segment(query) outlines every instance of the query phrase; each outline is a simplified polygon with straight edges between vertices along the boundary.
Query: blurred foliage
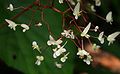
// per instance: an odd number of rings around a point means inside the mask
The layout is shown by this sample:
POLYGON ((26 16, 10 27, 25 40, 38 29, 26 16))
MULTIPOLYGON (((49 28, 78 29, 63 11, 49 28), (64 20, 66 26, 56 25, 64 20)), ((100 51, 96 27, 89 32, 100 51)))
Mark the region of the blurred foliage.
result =
MULTIPOLYGON (((47 23, 42 22, 43 26, 41 27, 36 27, 34 26, 35 22, 34 21, 38 22, 41 21, 40 16, 41 18, 40 11, 37 11, 33 14, 32 10, 28 11, 18 18, 13 20, 16 21, 18 23, 24 23, 29 24, 32 18, 32 25, 30 26, 30 30, 23 33, 21 28, 19 26, 15 32, 7 27, 7 24, 1 24, 5 22, 4 19, 8 19, 12 17, 21 11, 22 10, 16 10, 12 12, 6 9, 11 2, 15 7, 17 7, 21 6, 26 7, 34 2, 36 0, 0 0, 0 7, 1 5, 0 12, 0 55, 0 59, 1 59, 10 67, 12 67, 24 73, 25 74, 73 74, 73 73, 77 74, 81 72, 86 72, 89 74, 113 74, 108 70, 100 67, 94 68, 90 66, 88 66, 79 59, 76 55, 77 49, 73 43, 67 39, 68 43, 65 47, 70 53, 68 56, 69 58, 64 64, 63 68, 61 69, 56 68, 55 63, 54 65, 55 60, 52 57, 52 51, 50 47, 48 47, 46 43, 49 38, 49 34, 45 24, 47 23), (34 40, 38 42, 42 49, 41 49, 43 53, 41 54, 45 56, 45 59, 40 66, 38 66, 34 64, 36 60, 35 56, 40 54, 32 50, 31 44, 34 40)), ((118 0, 101 0, 102 2, 102 6, 99 8, 97 8, 98 12, 96 12, 102 16, 105 16, 109 10, 112 10, 113 12, 113 17, 114 21, 113 25, 108 25, 107 23, 103 24, 104 21, 99 20, 96 16, 94 20, 96 24, 102 27, 102 30, 104 30, 108 32, 105 34, 109 34, 115 31, 120 31, 120 13, 119 6, 120 1, 118 0), (108 28, 105 27, 107 26, 108 28)), ((50 9, 46 9, 43 11, 45 16, 44 17, 46 22, 49 23, 51 30, 54 34, 57 39, 58 35, 62 32, 61 22, 62 20, 62 16, 58 13, 55 12, 50 9)), ((103 46, 103 49, 105 49, 105 51, 110 52, 115 55, 119 57, 120 57, 119 51, 120 42, 118 41, 109 47, 108 48, 107 44, 103 46)), ((65 10, 67 6, 59 4, 58 1, 59 0, 53 0, 56 7, 61 10, 63 11, 65 10)), ((48 4, 49 6, 49 0, 41 0, 43 4, 48 4)), ((93 21, 92 19, 91 17, 91 21, 93 21)))

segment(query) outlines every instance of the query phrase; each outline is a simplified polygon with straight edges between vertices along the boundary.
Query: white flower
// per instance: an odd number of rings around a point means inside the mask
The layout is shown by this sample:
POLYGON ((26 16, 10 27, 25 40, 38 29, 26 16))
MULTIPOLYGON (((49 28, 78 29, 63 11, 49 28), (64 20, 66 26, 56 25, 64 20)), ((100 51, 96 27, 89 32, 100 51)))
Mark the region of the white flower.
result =
POLYGON ((63 53, 67 51, 66 50, 64 47, 65 46, 67 42, 61 47, 56 49, 56 51, 54 51, 53 58, 57 58, 59 56, 63 53))
POLYGON ((95 44, 93 44, 92 48, 95 50, 100 48, 100 46, 95 44))
POLYGON ((73 15, 75 16, 75 19, 78 19, 78 16, 80 16, 80 3, 78 2, 75 7, 73 11, 73 15))
POLYGON ((63 4, 63 0, 59 0, 60 5, 62 2, 63 4))
POLYGON ((44 58, 43 56, 36 56, 37 62, 36 60, 35 64, 40 65, 41 63, 42 60, 43 62, 44 58))
POLYGON ((98 39, 102 45, 104 42, 104 37, 103 39, 104 32, 101 32, 99 35, 98 39))
POLYGON ((101 1, 99 0, 95 0, 95 4, 96 6, 100 6, 101 5, 101 1))
POLYGON ((75 37, 72 30, 64 30, 64 32, 60 33, 67 38, 69 38, 74 39, 75 37))
POLYGON ((88 38, 91 37, 87 34, 91 26, 91 23, 89 23, 86 27, 81 34, 82 37, 86 36, 84 37, 88 38))
POLYGON ((96 12, 94 5, 91 5, 91 10, 94 12, 96 12))
POLYGON ((91 61, 93 61, 91 56, 89 54, 86 59, 83 59, 84 62, 86 62, 86 64, 90 65, 91 61))
POLYGON ((95 26, 94 32, 95 31, 96 33, 99 28, 99 26, 95 26))
POLYGON ((17 24, 14 22, 10 20, 6 19, 4 20, 9 24, 8 27, 9 27, 15 31, 16 29, 17 24))
POLYGON ((42 23, 37 23, 39 24, 35 24, 38 26, 42 26, 42 23))
POLYGON ((120 32, 115 32, 111 34, 107 37, 108 42, 109 41, 108 45, 109 45, 114 42, 116 37, 120 34, 120 32))
POLYGON ((63 41, 60 39, 59 38, 56 42, 54 39, 50 34, 49 37, 50 40, 47 41, 47 43, 49 46, 52 45, 57 45, 58 48, 60 48, 60 45, 63 41))
POLYGON ((7 9, 9 9, 11 11, 15 10, 14 9, 13 5, 11 3, 7 9))
POLYGON ((69 51, 67 54, 63 56, 60 60, 62 61, 60 62, 64 62, 68 59, 67 55, 68 57, 69 51))
POLYGON ((113 21, 112 15, 112 11, 110 11, 106 16, 106 22, 109 22, 111 25, 113 21))
POLYGON ((21 24, 21 27, 24 28, 23 31, 24 32, 27 30, 29 30, 29 26, 25 24, 21 24))
POLYGON ((72 0, 67 0, 69 1, 71 5, 75 5, 75 2, 72 0))
POLYGON ((61 64, 57 62, 55 62, 56 67, 58 68, 62 68, 62 64, 61 64))
POLYGON ((78 48, 77 56, 78 55, 80 55, 80 58, 82 58, 86 55, 88 55, 90 54, 86 51, 80 48, 78 48))
POLYGON ((80 48, 78 48, 77 56, 78 54, 82 60, 83 58, 83 61, 87 63, 89 65, 92 60, 92 59, 89 53, 86 51, 80 48), (85 55, 86 57, 87 58, 84 57, 85 55))
POLYGON ((41 52, 39 47, 36 41, 33 41, 32 44, 33 50, 36 49, 40 52, 41 52))

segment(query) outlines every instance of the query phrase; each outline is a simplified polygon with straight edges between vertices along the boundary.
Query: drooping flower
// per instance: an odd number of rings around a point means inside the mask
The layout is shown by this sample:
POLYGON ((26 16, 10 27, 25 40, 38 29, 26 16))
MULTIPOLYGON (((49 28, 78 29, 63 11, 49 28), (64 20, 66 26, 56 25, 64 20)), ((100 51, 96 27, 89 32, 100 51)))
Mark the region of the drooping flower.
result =
POLYGON ((59 0, 60 5, 62 2, 63 4, 63 0, 59 0))
POLYGON ((106 16, 106 22, 110 23, 111 25, 113 21, 112 15, 112 11, 110 11, 106 16))
POLYGON ((41 63, 44 59, 44 57, 42 56, 36 56, 37 62, 36 60, 35 64, 40 65, 41 63))
POLYGON ((55 52, 54 50, 53 58, 57 58, 59 56, 63 53, 67 51, 66 50, 64 47, 67 43, 67 41, 64 45, 59 48, 55 48, 56 50, 55 52))
POLYGON ((13 29, 15 32, 17 24, 14 22, 10 20, 6 19, 5 20, 9 25, 7 26, 11 28, 9 29, 13 29))
POLYGON ((61 64, 57 62, 55 62, 55 66, 58 68, 62 68, 62 64, 61 64))
POLYGON ((11 3, 7 9, 9 9, 11 11, 15 10, 14 9, 13 5, 11 3))
POLYGON ((90 36, 87 34, 91 26, 91 23, 89 23, 86 27, 81 34, 82 38, 83 37, 89 38, 90 36))
POLYGON ((99 35, 98 39, 102 45, 104 42, 104 37, 103 39, 104 32, 101 32, 99 35))
POLYGON ((91 61, 93 61, 91 56, 89 54, 86 59, 83 59, 84 62, 86 62, 86 64, 90 65, 91 61))
POLYGON ((64 62, 68 59, 67 55, 68 57, 69 51, 67 54, 63 56, 60 60, 62 61, 60 62, 64 62))
POLYGON ((63 41, 60 39, 59 38, 56 42, 55 40, 50 34, 49 37, 50 40, 47 41, 47 43, 49 46, 53 45, 57 45, 58 48, 60 48, 60 45, 63 41))
POLYGON ((95 0, 95 5, 97 6, 101 6, 101 0, 95 0))
POLYGON ((108 42, 109 41, 108 45, 109 45, 114 42, 116 37, 120 34, 120 32, 115 32, 111 34, 107 37, 108 42))
POLYGON ((78 48, 78 50, 77 55, 81 56, 79 57, 82 58, 86 55, 88 55, 90 54, 86 51, 80 48, 78 48))
POLYGON ((72 30, 64 30, 64 32, 60 33, 67 38, 69 38, 74 39, 75 37, 72 30))
POLYGON ((73 15, 75 16, 75 19, 78 19, 78 16, 80 16, 80 3, 78 2, 75 7, 73 11, 73 15))
POLYGON ((33 50, 36 49, 40 52, 41 52, 39 47, 36 41, 33 41, 32 44, 33 50))
POLYGON ((94 5, 91 5, 91 10, 94 12, 96 12, 94 5))
POLYGON ((23 29, 24 27, 23 32, 27 32, 25 31, 29 30, 29 26, 25 24, 21 24, 21 26, 23 29))
POLYGON ((99 26, 95 26, 94 32, 95 31, 96 33, 99 28, 99 26))

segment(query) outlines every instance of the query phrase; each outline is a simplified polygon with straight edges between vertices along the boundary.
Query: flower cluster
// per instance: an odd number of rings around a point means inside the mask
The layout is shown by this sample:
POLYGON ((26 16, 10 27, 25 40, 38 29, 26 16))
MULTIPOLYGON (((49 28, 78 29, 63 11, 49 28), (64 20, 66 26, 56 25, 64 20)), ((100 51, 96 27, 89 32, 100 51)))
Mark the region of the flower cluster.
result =
MULTIPOLYGON (((32 47, 34 51, 35 49, 41 53, 40 48, 37 43, 38 42, 34 41, 32 43, 32 47)), ((36 60, 35 64, 40 65, 41 63, 44 59, 44 57, 42 56, 36 56, 37 62, 36 60)))
POLYGON ((65 31, 61 33, 64 37, 74 39, 75 37, 72 30, 63 30, 65 31))
POLYGON ((15 31, 17 26, 19 25, 23 28, 23 32, 27 32, 25 31, 29 30, 29 26, 25 24, 17 24, 14 22, 10 20, 6 19, 5 20, 9 25, 7 26, 11 28, 9 29, 13 29, 15 31))
MULTIPOLYGON (((47 43, 49 46, 54 45, 58 46, 57 47, 53 49, 54 54, 53 52, 53 58, 56 58, 60 56, 60 55, 65 53, 66 51, 67 50, 63 47, 68 43, 66 41, 65 44, 63 46, 59 45, 63 42, 61 39, 55 40, 51 35, 49 36, 50 40, 47 41, 47 43)), ((63 56, 60 60, 62 61, 60 62, 65 62, 68 57, 66 56, 70 53, 68 52, 67 54, 63 56)))
POLYGON ((91 61, 93 61, 91 55, 86 51, 80 48, 78 48, 77 56, 78 54, 80 58, 83 59, 84 62, 86 62, 86 64, 90 65, 91 61), (85 56, 86 56, 86 57, 85 58, 85 56))

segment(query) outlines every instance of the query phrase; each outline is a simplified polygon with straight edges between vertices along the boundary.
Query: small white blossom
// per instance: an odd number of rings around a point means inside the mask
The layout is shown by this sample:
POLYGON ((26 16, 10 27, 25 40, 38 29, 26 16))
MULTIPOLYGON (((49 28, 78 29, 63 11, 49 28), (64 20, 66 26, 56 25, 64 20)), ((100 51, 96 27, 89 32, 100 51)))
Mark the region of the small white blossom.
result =
POLYGON ((64 32, 60 33, 67 38, 69 38, 74 39, 75 37, 72 30, 64 30, 64 32))
POLYGON ((56 42, 55 40, 50 34, 49 37, 50 40, 47 41, 47 43, 49 46, 52 45, 57 45, 58 48, 60 48, 60 45, 63 41, 60 39, 59 38, 56 42))
POLYGON ((98 39, 102 45, 104 42, 104 37, 103 39, 104 32, 101 32, 99 35, 98 39))
POLYGON ((75 16, 75 19, 78 19, 78 16, 80 16, 80 3, 78 2, 75 7, 73 11, 73 15, 75 16))
POLYGON ((72 0, 67 0, 69 1, 71 5, 75 5, 75 2, 72 0))
POLYGON ((35 25, 37 26, 42 26, 42 23, 38 23, 38 24, 35 25))
POLYGON ((36 49, 40 52, 41 52, 39 47, 36 41, 33 41, 32 44, 33 50, 36 49))
POLYGON ((88 38, 91 37, 87 34, 91 26, 91 23, 89 23, 86 27, 81 34, 82 37, 86 36, 84 37, 88 38))
POLYGON ((59 0, 60 5, 62 2, 63 4, 63 0, 59 0))
POLYGON ((86 59, 83 59, 84 62, 86 62, 86 64, 90 65, 91 61, 93 61, 91 56, 89 54, 86 59))
POLYGON ((57 58, 59 56, 63 53, 67 51, 66 50, 64 47, 65 46, 67 42, 64 44, 64 45, 59 48, 57 48, 53 55, 53 58, 57 58))
POLYGON ((80 58, 82 58, 86 55, 88 55, 90 54, 86 51, 80 48, 78 48, 77 56, 78 55, 80 55, 80 58))
POLYGON ((92 58, 90 54, 86 51, 80 48, 78 48, 77 56, 78 54, 82 60, 83 58, 83 61, 87 63, 89 65, 92 60, 92 58), (85 57, 86 55, 86 59, 85 57))
POLYGON ((41 63, 44 59, 44 57, 42 56, 36 56, 37 62, 36 60, 35 64, 40 65, 41 63))
POLYGON ((95 50, 100 48, 100 46, 95 44, 93 44, 92 48, 95 50))
POLYGON ((7 9, 9 9, 11 11, 15 10, 14 9, 13 5, 11 3, 7 9))
POLYGON ((95 5, 97 6, 101 6, 101 0, 95 0, 95 5))
POLYGON ((64 62, 68 59, 67 55, 68 57, 69 51, 67 54, 63 56, 60 60, 62 61, 60 62, 64 62))
POLYGON ((61 64, 57 62, 55 62, 56 67, 58 68, 62 68, 62 64, 61 64))
POLYGON ((94 5, 91 5, 91 10, 94 12, 96 12, 94 5))
POLYGON ((96 33, 99 28, 99 26, 95 26, 94 32, 95 31, 96 33))
POLYGON ((23 32, 26 32, 26 30, 29 30, 29 26, 25 24, 21 24, 21 26, 23 29, 24 27, 23 32))
POLYGON ((106 16, 106 22, 110 23, 111 25, 113 21, 112 15, 112 11, 110 11, 106 16))
POLYGON ((111 34, 107 37, 108 42, 109 41, 108 45, 109 45, 114 42, 116 37, 120 34, 120 32, 115 32, 111 34))
POLYGON ((17 24, 14 22, 10 20, 6 19, 5 20, 9 25, 7 26, 11 28, 9 29, 13 29, 15 32, 17 24))

